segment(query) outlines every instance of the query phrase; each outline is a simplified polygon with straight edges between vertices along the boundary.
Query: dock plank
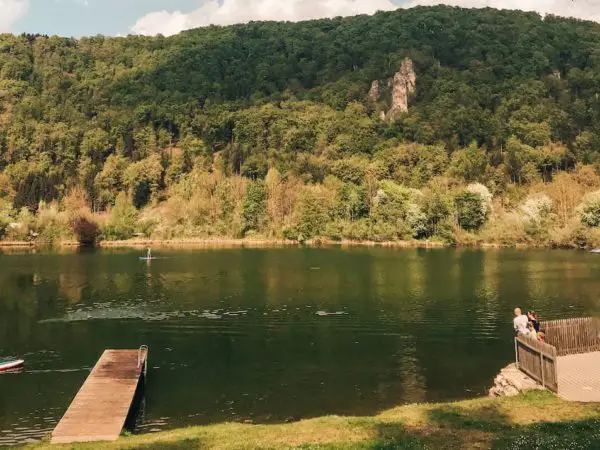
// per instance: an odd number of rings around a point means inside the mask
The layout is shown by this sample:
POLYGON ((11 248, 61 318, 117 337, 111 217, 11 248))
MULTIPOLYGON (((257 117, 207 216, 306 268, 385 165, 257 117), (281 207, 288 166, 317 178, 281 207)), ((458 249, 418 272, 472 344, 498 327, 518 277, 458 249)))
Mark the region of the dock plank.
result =
POLYGON ((62 444, 78 442, 111 441, 117 440, 121 433, 134 398, 137 387, 143 371, 143 365, 138 368, 138 350, 106 350, 102 355, 52 434, 51 443, 62 444))
POLYGON ((581 402, 600 402, 600 352, 591 352, 585 353, 558 357, 558 376, 559 396, 566 400, 581 402))

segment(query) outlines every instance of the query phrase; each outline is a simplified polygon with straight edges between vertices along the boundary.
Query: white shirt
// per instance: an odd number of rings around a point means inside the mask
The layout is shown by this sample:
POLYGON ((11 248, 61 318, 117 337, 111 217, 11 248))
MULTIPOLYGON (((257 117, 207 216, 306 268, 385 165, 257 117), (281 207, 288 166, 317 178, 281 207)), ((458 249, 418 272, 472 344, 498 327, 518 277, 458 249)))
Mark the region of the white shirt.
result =
POLYGON ((521 315, 514 318, 513 323, 516 334, 517 333, 521 335, 528 335, 529 331, 527 327, 529 321, 527 316, 525 315, 521 315))

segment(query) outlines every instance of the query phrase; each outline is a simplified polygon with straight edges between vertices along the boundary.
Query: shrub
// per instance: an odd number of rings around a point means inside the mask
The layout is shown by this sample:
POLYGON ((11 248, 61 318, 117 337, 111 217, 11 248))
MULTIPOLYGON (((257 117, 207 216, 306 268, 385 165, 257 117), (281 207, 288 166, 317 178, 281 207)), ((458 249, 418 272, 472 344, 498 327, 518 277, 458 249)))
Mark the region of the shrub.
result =
POLYGON ((552 212, 553 203, 551 198, 544 194, 536 194, 528 196, 525 202, 521 205, 520 210, 527 221, 531 224, 538 224, 542 221, 549 218, 552 212))
POLYGON ((372 222, 371 226, 369 231, 370 237, 373 241, 378 242, 393 241, 398 239, 398 228, 390 223, 382 222, 372 222))
POLYGON ((144 217, 137 221, 136 232, 141 234, 147 237, 151 237, 156 229, 160 226, 160 221, 153 217, 144 217))
POLYGON ((109 218, 103 230, 104 237, 110 240, 122 240, 129 239, 134 236, 137 216, 137 211, 133 205, 129 202, 125 193, 121 193, 116 197, 115 205, 111 211, 109 218))
POLYGON ((79 243, 84 246, 94 246, 99 234, 99 227, 95 220, 89 215, 84 214, 71 217, 71 228, 79 243))
POLYGON ((473 231, 477 230, 483 226, 487 220, 488 216, 488 209, 484 206, 484 202, 482 198, 479 194, 466 190, 457 195, 455 198, 455 204, 457 215, 457 221, 461 228, 468 231, 473 231))
POLYGON ((30 240, 37 236, 36 227, 36 218, 27 208, 23 207, 20 210, 16 218, 14 221, 15 225, 9 225, 6 234, 7 238, 11 240, 30 240))
POLYGON ((70 235, 69 225, 66 214, 60 213, 56 204, 52 204, 48 206, 44 204, 40 204, 40 205, 36 219, 35 230, 39 235, 37 240, 48 243, 54 243, 62 238, 70 235))
POLYGON ((412 238, 422 238, 427 236, 429 228, 428 225, 428 218, 419 205, 415 203, 411 203, 407 210, 407 215, 406 220, 412 231, 412 238))
POLYGON ((0 239, 4 238, 4 237, 7 233, 9 225, 9 221, 8 219, 1 216, 0 217, 0 239))
POLYGON ((595 191, 585 196, 582 203, 577 210, 579 214, 581 222, 586 226, 591 228, 596 227, 600 227, 600 191, 595 191))

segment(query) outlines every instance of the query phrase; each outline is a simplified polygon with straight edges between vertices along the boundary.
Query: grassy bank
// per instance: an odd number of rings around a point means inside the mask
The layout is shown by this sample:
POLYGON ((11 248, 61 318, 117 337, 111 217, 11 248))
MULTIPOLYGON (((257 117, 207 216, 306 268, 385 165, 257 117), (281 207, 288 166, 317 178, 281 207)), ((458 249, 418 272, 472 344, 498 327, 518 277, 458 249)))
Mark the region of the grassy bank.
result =
MULTIPOLYGON (((114 443, 68 446, 77 449, 190 449, 203 448, 226 449, 282 448, 373 449, 419 449, 424 448, 439 449, 489 448, 508 449, 559 449, 600 448, 600 405, 564 402, 548 392, 529 392, 518 397, 496 399, 484 398, 453 403, 402 406, 382 413, 374 417, 323 417, 290 424, 266 425, 223 424, 188 428, 148 435, 125 437, 114 443)), ((54 449, 65 448, 44 443, 27 447, 33 449, 54 449)))

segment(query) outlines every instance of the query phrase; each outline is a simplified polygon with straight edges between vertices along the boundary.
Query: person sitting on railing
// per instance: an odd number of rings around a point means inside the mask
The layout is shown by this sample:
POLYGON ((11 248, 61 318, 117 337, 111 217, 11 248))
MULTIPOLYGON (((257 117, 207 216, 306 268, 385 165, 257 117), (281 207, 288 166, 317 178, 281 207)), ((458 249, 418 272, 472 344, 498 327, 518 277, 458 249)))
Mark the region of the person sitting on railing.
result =
POLYGON ((531 311, 528 311, 527 315, 529 322, 533 323, 534 328, 537 334, 540 330, 540 326, 538 321, 537 316, 535 312, 530 310, 531 311))
POLYGON ((542 331, 540 331, 537 335, 538 342, 543 343, 545 343, 545 333, 542 331))
POLYGON ((527 316, 523 315, 520 308, 515 308, 514 313, 515 317, 513 320, 514 329, 517 336, 525 336, 529 335, 529 331, 527 327, 529 321, 527 316))

